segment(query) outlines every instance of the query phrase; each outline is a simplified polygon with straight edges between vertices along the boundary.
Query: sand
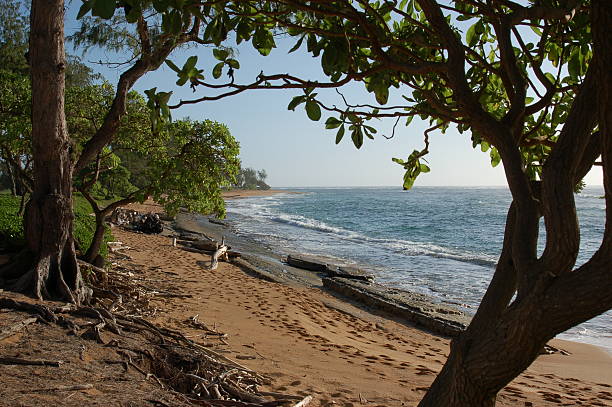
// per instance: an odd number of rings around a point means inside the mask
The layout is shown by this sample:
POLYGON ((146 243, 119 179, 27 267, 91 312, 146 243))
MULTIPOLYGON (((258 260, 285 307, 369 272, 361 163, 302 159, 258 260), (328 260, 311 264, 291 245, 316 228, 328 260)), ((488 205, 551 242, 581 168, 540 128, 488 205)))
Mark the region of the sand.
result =
MULTIPOLYGON (((153 271, 159 284, 179 288, 182 292, 192 294, 193 298, 159 300, 156 322, 185 330, 194 340, 215 345, 219 351, 247 366, 274 379, 274 384, 267 390, 315 396, 312 406, 358 406, 362 405, 387 407, 416 405, 444 363, 449 351, 449 340, 424 332, 384 314, 366 310, 337 298, 317 288, 269 282, 248 274, 236 265, 222 262, 216 271, 206 270, 210 257, 173 247, 171 235, 146 235, 115 228, 113 232, 116 238, 132 248, 129 252, 131 265, 153 271), (225 343, 213 338, 202 337, 200 332, 188 329, 181 321, 198 314, 199 320, 227 334, 225 343)), ((552 345, 569 351, 571 355, 543 355, 526 371, 502 391, 498 398, 498 406, 612 406, 612 357, 602 349, 584 344, 555 340, 552 345)), ((160 211, 156 205, 134 205, 135 209, 143 211, 160 211)), ((272 194, 276 191, 258 191, 272 194)))

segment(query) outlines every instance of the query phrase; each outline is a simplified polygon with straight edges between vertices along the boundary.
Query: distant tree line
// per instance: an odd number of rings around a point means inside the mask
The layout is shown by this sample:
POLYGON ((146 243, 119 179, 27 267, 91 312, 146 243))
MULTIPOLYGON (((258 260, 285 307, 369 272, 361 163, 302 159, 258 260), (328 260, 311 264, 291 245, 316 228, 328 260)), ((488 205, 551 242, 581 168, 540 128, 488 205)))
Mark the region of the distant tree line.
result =
POLYGON ((267 175, 265 169, 257 170, 249 167, 247 168, 241 168, 236 178, 237 182, 233 187, 239 189, 254 190, 266 190, 270 189, 270 185, 265 182, 267 175))

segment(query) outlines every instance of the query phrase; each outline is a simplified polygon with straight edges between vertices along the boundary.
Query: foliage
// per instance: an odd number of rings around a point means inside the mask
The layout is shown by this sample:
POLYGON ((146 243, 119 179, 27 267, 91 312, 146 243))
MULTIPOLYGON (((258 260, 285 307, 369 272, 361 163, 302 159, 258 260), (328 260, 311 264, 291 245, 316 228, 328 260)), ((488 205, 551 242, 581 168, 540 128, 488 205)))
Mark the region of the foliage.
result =
MULTIPOLYGON (((96 228, 96 223, 95 218, 92 214, 92 210, 89 202, 79 194, 75 194, 74 197, 74 208, 73 208, 75 217, 74 222, 74 229, 73 233, 75 242, 80 250, 81 254, 84 254, 88 249, 93 240, 94 233, 96 228)), ((113 240, 112 234, 109 228, 105 226, 105 231, 100 253, 104 258, 107 254, 108 250, 106 243, 113 240)))
POLYGON ((22 1, 16 0, 0 0, 0 61, 2 61, 2 69, 17 73, 25 74, 28 70, 28 66, 26 58, 26 54, 28 47, 29 25, 28 16, 23 12, 24 5, 22 1))
MULTIPOLYGON (((12 252, 16 251, 23 247, 25 243, 23 231, 23 218, 19 215, 20 199, 21 198, 2 193, 0 196, 0 248, 12 252)), ((74 212, 75 216, 74 225, 74 233, 75 241, 83 253, 87 250, 92 240, 93 234, 95 230, 95 219, 91 215, 91 208, 89 204, 83 197, 76 195, 74 202, 74 212)), ((113 238, 109 228, 107 229, 104 238, 104 242, 112 241, 113 238)), ((107 250, 106 245, 103 245, 102 253, 106 256, 107 250)))
POLYGON ((256 170, 252 168, 241 168, 239 172, 237 177, 237 181, 234 187, 237 188, 251 190, 257 189, 266 190, 270 189, 270 187, 265 181, 267 177, 267 173, 264 169, 260 170, 256 170))
POLYGON ((20 249, 25 243, 23 233, 23 228, 22 219, 19 214, 20 202, 20 198, 3 193, 0 196, 0 249, 2 249, 10 252, 20 249))
POLYGON ((134 137, 116 141, 116 145, 136 151, 147 155, 150 174, 150 183, 139 191, 141 198, 151 195, 155 200, 164 206, 167 213, 174 214, 182 207, 192 211, 204 213, 215 213, 222 217, 225 213, 224 203, 220 193, 221 188, 233 184, 239 169, 239 144, 231 135, 227 127, 222 124, 208 120, 200 121, 181 120, 167 125, 166 131, 156 134, 158 145, 145 147, 143 142, 134 137))

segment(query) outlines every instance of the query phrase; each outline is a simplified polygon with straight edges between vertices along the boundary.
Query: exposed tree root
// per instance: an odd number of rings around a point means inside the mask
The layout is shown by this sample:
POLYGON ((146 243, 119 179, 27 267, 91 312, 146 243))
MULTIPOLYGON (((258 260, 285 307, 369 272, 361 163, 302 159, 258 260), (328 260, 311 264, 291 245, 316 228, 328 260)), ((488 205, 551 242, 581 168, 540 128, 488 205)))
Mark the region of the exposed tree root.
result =
POLYGON ((147 378, 153 378, 164 388, 183 394, 184 399, 193 405, 207 406, 264 407, 274 406, 287 407, 310 401, 299 396, 258 391, 258 387, 265 384, 270 384, 270 380, 230 359, 199 344, 185 337, 181 332, 157 326, 140 317, 113 313, 104 307, 82 306, 71 304, 56 307, 29 303, 0 297, 0 308, 8 308, 36 315, 38 320, 50 324, 57 324, 67 329, 72 334, 114 347, 122 360, 113 360, 108 363, 123 363, 126 369, 131 367, 143 374, 147 378), (143 349, 131 349, 121 345, 121 337, 125 332, 135 333, 146 340, 150 346, 143 349), (105 341, 102 333, 105 329, 119 336, 117 340, 105 341))

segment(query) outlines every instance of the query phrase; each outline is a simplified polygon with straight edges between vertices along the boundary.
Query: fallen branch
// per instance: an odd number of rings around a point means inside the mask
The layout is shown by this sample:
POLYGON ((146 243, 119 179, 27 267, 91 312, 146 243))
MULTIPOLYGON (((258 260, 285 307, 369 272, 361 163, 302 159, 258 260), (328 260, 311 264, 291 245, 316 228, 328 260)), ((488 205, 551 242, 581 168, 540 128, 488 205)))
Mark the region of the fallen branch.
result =
POLYGON ((311 396, 307 396, 301 401, 293 406, 294 407, 304 407, 308 405, 313 399, 313 397, 311 396))
POLYGON ((220 257, 225 257, 227 260, 227 255, 226 253, 229 247, 225 245, 224 239, 223 237, 221 245, 214 253, 211 259, 211 264, 209 269, 212 270, 216 270, 218 266, 218 261, 220 257))
POLYGON ((94 388, 93 384, 80 384, 82 385, 60 386, 52 388, 46 388, 27 390, 21 391, 24 393, 31 393, 46 392, 65 391, 69 391, 88 390, 94 388))
POLYGON ((46 366, 59 367, 64 361, 55 361, 39 359, 26 359, 14 357, 0 357, 0 364, 7 365, 27 365, 42 366, 46 366))
POLYGON ((0 340, 2 340, 8 337, 13 335, 26 326, 35 322, 38 321, 38 317, 31 317, 14 324, 6 329, 0 331, 0 340))

